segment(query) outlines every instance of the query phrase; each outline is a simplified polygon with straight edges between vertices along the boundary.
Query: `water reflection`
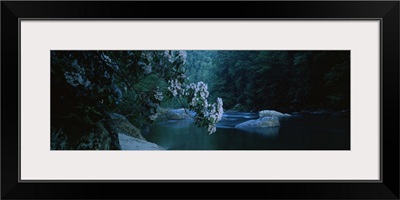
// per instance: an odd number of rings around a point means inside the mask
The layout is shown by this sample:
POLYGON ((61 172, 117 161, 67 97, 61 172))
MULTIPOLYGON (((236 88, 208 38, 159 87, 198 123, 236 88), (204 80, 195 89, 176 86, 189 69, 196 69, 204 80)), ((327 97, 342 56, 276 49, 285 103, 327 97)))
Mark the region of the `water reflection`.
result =
POLYGON ((203 150, 212 149, 216 149, 218 145, 214 139, 208 135, 206 130, 202 128, 198 128, 194 123, 193 120, 170 120, 170 121, 159 123, 149 127, 149 132, 144 133, 143 135, 146 139, 147 136, 151 141, 157 141, 158 145, 166 149, 172 150, 181 149, 188 149, 186 150, 197 149, 203 150))
POLYGON ((149 141, 155 143, 164 148, 170 150, 331 150, 350 150, 350 117, 333 117, 329 118, 319 117, 293 117, 285 119, 281 119, 281 127, 259 128, 234 128, 236 125, 245 121, 258 118, 258 113, 230 113, 224 115, 222 120, 217 125, 217 130, 213 135, 208 135, 207 131, 203 128, 199 128, 194 124, 193 120, 171 120, 151 125, 142 130, 142 135, 149 141))
POLYGON ((281 128, 277 127, 271 127, 267 128, 259 127, 253 127, 249 128, 237 128, 245 132, 247 132, 253 134, 260 134, 260 135, 265 137, 276 138, 278 136, 279 130, 281 128))

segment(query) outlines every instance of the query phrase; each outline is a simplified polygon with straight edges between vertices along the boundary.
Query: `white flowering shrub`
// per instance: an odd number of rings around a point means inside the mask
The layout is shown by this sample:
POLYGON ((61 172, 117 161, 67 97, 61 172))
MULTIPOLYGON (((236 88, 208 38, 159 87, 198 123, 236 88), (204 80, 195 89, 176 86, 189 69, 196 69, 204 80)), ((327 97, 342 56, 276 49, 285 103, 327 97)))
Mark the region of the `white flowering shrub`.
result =
POLYGON ((185 65, 187 55, 185 51, 51 51, 51 92, 52 128, 57 129, 64 126, 64 132, 71 144, 78 144, 82 138, 88 138, 88 130, 92 130, 97 122, 107 122, 107 113, 117 112, 129 117, 130 121, 135 125, 139 127, 145 123, 151 123, 157 119, 160 103, 175 98, 187 102, 189 109, 196 112, 195 123, 199 126, 207 128, 210 134, 216 131, 215 125, 221 118, 223 112, 221 99, 211 105, 208 101, 209 94, 207 85, 202 82, 186 84, 185 65))
POLYGON ((154 98, 149 99, 153 104, 153 109, 150 113, 148 119, 152 121, 157 118, 157 113, 156 111, 160 103, 165 97, 168 99, 173 98, 177 98, 183 103, 182 101, 187 102, 189 106, 189 110, 196 112, 196 116, 194 117, 196 125, 207 128, 208 133, 211 134, 216 131, 216 125, 221 119, 223 112, 223 104, 222 99, 218 98, 216 103, 210 104, 208 101, 209 93, 207 84, 202 82, 186 84, 187 80, 184 65, 186 61, 187 54, 186 51, 167 51, 159 52, 149 51, 142 54, 147 59, 151 60, 150 64, 153 66, 152 70, 163 77, 163 79, 167 81, 167 93, 162 93, 157 86, 157 88, 154 93, 154 98))
POLYGON ((196 114, 194 118, 196 125, 207 128, 208 133, 211 134, 216 131, 216 124, 221 120, 223 112, 223 104, 222 99, 218 98, 216 103, 210 104, 208 101, 209 93, 207 84, 202 82, 186 84, 187 79, 185 72, 184 64, 185 64, 187 55, 185 51, 173 51, 155 52, 144 52, 146 59, 150 59, 153 67, 153 71, 161 75, 165 81, 167 79, 167 87, 168 93, 163 93, 157 88, 154 92, 154 98, 150 98, 150 101, 153 102, 153 109, 148 118, 150 120, 154 120, 158 117, 156 111, 160 102, 164 99, 164 95, 168 98, 177 98, 183 103, 182 101, 187 102, 190 110, 196 112, 196 114))
POLYGON ((81 85, 86 88, 91 89, 91 83, 86 77, 85 75, 85 71, 82 67, 81 68, 77 62, 77 60, 75 60, 71 63, 72 69, 73 70, 64 72, 64 74, 67 84, 68 82, 71 86, 76 87, 79 85, 81 85))
POLYGON ((173 96, 177 96, 178 98, 182 98, 189 102, 189 109, 197 113, 195 117, 195 121, 196 125, 203 127, 207 127, 208 134, 213 134, 216 130, 216 124, 221 120, 223 113, 223 102, 221 98, 217 98, 217 104, 214 103, 209 105, 208 101, 209 93, 207 84, 200 82, 196 83, 198 84, 192 83, 184 87, 182 83, 175 79, 176 80, 169 80, 168 82, 169 84, 168 89, 172 94, 173 96))

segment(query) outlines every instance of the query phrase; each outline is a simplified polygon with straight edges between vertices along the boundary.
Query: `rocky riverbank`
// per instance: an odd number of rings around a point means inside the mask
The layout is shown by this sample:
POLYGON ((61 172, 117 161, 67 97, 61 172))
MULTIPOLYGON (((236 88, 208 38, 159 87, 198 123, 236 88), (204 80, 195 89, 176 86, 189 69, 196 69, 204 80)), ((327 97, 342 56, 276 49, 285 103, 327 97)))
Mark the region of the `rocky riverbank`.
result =
POLYGON ((113 113, 110 116, 112 120, 110 124, 111 128, 114 132, 118 134, 119 143, 121 148, 121 150, 163 150, 163 148, 158 146, 159 145, 146 141, 146 140, 141 134, 139 129, 134 126, 123 116, 119 114, 113 113))
POLYGON ((123 134, 119 133, 121 134, 118 134, 119 141, 121 148, 121 150, 166 150, 161 147, 158 146, 158 145, 147 141, 123 134))

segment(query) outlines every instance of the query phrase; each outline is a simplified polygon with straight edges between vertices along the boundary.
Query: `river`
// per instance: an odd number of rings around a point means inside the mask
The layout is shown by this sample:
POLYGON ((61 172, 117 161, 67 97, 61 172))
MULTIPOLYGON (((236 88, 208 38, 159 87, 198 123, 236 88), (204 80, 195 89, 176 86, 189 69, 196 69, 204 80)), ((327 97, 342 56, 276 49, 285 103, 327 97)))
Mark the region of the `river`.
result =
POLYGON ((209 136, 204 128, 199 128, 194 124, 193 120, 171 120, 154 124, 143 129, 141 134, 149 141, 155 143, 164 148, 170 150, 350 150, 350 118, 343 116, 331 116, 317 115, 313 116, 299 115, 280 119, 281 127, 261 128, 252 128, 240 129, 234 128, 236 125, 245 121, 259 118, 257 113, 225 113, 222 120, 217 125, 217 131, 209 136))

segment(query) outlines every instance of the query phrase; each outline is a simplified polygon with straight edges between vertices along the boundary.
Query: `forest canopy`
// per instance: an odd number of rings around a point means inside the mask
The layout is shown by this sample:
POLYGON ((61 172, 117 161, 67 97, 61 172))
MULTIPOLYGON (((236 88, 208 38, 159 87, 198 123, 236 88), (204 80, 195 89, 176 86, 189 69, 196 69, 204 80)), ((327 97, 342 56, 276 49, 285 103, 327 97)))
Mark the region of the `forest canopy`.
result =
POLYGON ((230 109, 237 108, 243 111, 257 111, 265 109, 274 109, 286 112, 298 112, 302 110, 324 109, 335 110, 350 109, 350 51, 188 51, 186 67, 189 79, 193 81, 203 80, 204 82, 208 82, 212 99, 217 96, 222 98, 226 109, 230 109))

